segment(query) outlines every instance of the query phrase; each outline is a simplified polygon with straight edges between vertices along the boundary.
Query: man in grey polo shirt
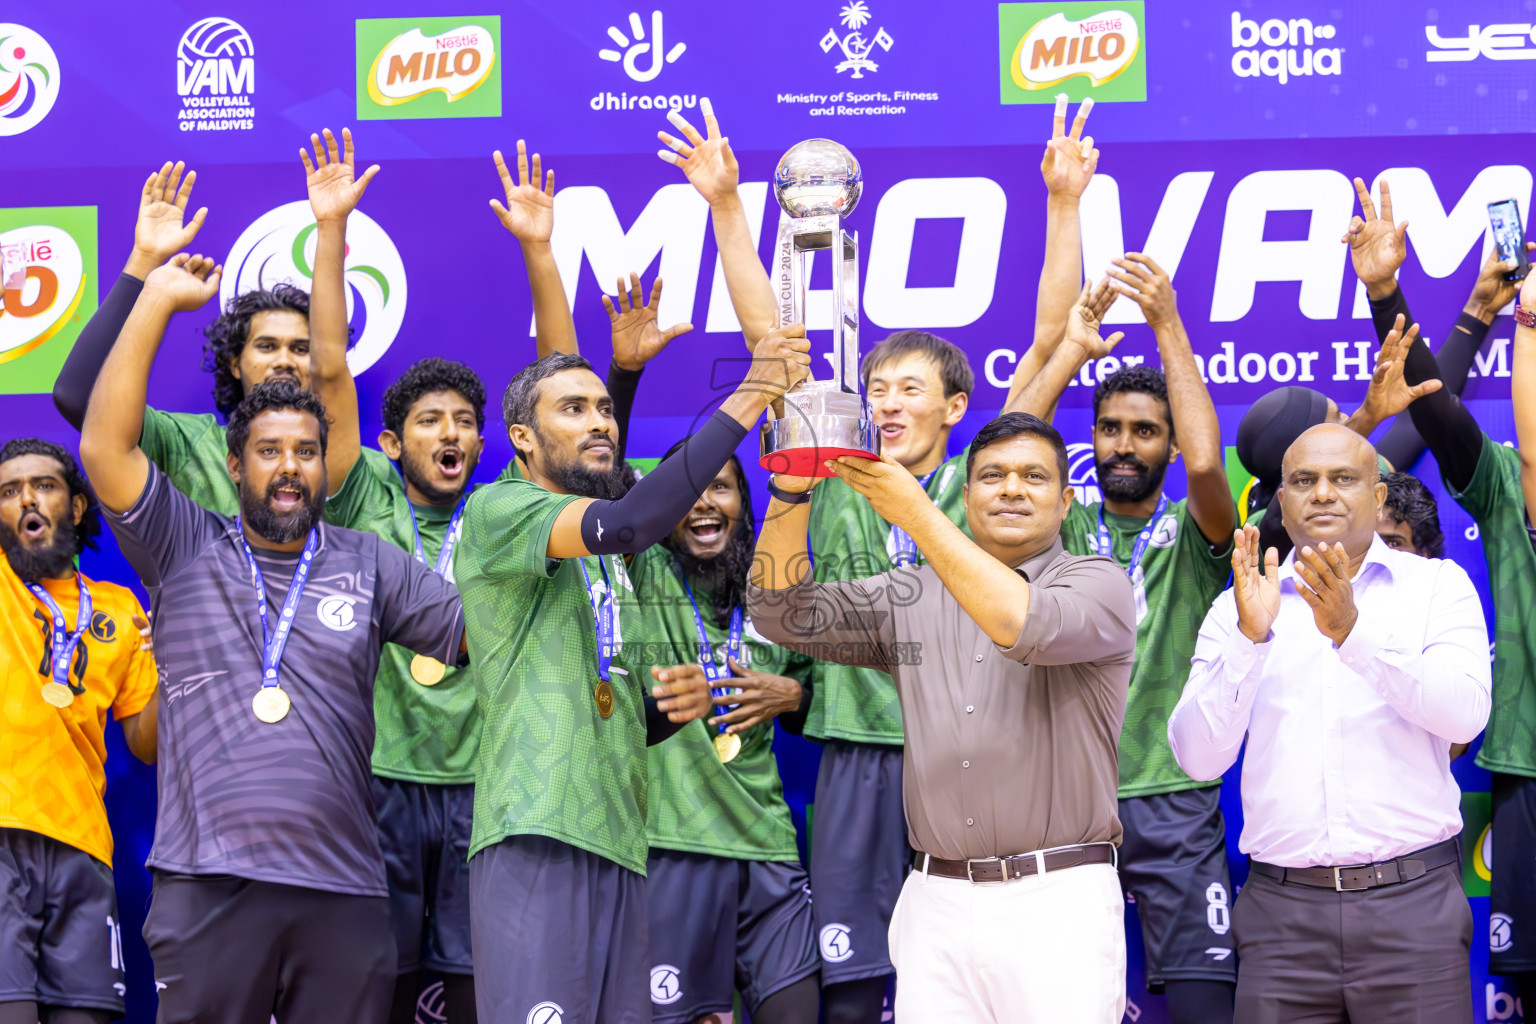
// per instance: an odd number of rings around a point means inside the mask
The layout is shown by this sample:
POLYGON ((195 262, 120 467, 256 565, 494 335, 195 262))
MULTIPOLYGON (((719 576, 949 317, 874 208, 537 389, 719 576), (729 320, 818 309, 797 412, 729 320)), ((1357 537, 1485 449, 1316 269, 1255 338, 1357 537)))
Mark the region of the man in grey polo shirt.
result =
POLYGON ((769 485, 774 497, 757 544, 757 585, 748 589, 748 611, 763 637, 813 656, 889 672, 896 681, 906 728, 905 807, 915 859, 890 924, 890 946, 898 977, 896 1017, 907 1020, 1118 1024, 1124 1009, 1123 899, 1113 862, 1122 831, 1117 814, 1117 748, 1135 645, 1134 593, 1124 571, 1107 558, 1065 555, 1058 534, 1071 500, 1065 446, 1054 428, 1031 414, 1013 413, 995 419, 976 436, 968 453, 965 512, 974 542, 936 508, 915 479, 895 461, 843 458, 829 464, 833 471, 912 537, 927 561, 858 581, 814 583, 809 576, 805 538, 811 480, 778 478, 769 485))

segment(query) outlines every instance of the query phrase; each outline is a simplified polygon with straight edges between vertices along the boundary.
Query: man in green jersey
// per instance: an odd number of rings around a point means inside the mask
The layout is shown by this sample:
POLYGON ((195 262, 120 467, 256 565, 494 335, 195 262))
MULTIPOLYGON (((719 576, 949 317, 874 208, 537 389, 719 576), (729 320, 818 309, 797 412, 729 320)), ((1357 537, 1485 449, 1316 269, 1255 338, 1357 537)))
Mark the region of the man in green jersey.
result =
POLYGON ((513 378, 503 398, 503 418, 529 478, 501 480, 478 490, 468 501, 454 571, 464 605, 482 728, 476 776, 470 875, 472 937, 477 959, 497 967, 475 975, 479 1018, 500 1024, 567 1019, 599 1023, 650 1018, 648 926, 645 892, 647 775, 644 749, 709 711, 709 687, 698 662, 655 668, 646 653, 657 627, 636 596, 623 555, 649 548, 673 529, 768 405, 805 376, 810 359, 803 328, 772 331, 759 345, 744 381, 677 453, 625 492, 621 488, 612 400, 586 360, 562 353, 536 361, 513 378))
MULTIPOLYGON (((1062 529, 1062 542, 1070 553, 1109 555, 1125 568, 1135 588, 1137 623, 1136 653, 1119 747, 1119 815, 1125 831, 1119 862, 1122 886, 1135 898, 1144 936, 1149 990, 1166 992, 1171 1022, 1198 1024, 1231 1019, 1236 975, 1229 916, 1231 897, 1218 785, 1192 780, 1177 765, 1167 740, 1167 721, 1183 690, 1201 624, 1212 602, 1225 586, 1237 511, 1224 470, 1219 421, 1184 330, 1168 275, 1148 255, 1126 253, 1097 288, 1083 287, 1074 315, 1101 315, 1118 292, 1137 303, 1155 336, 1163 369, 1132 364, 1100 380, 1094 392, 1094 458, 1102 502, 1072 505, 1062 529), (1162 489, 1167 467, 1181 453, 1186 466, 1187 498, 1172 502, 1162 489)), ((1035 377, 1016 393, 1022 410, 1048 416, 1067 384, 1090 359, 1103 357, 1119 337, 1108 338, 1102 350, 1070 331, 1035 377)), ((1040 305, 1061 304, 1066 289, 1041 289, 1040 305)))
MULTIPOLYGON (((649 748, 647 896, 651 936, 650 996, 655 1024, 691 1024, 713 1014, 730 1015, 736 989, 756 1024, 816 1024, 819 1007, 819 970, 808 877, 799 860, 795 830, 783 793, 773 750, 774 718, 800 713, 812 661, 762 639, 745 613, 744 598, 755 542, 750 492, 739 461, 732 456, 669 536, 636 559, 635 584, 681 658, 696 657, 716 688, 715 703, 727 709, 710 721, 688 723, 666 742, 649 748)), ((780 719, 797 732, 802 722, 780 719)))

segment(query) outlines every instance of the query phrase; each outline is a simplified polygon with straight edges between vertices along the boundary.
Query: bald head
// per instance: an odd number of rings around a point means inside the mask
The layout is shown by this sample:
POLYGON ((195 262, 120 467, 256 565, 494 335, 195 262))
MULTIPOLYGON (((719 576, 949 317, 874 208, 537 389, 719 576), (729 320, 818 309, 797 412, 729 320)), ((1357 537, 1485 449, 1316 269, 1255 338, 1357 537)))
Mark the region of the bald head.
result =
POLYGON ((1305 546, 1317 547, 1321 542, 1342 543, 1352 560, 1362 559, 1374 535, 1376 522, 1387 493, 1380 478, 1376 452, 1368 440, 1340 424, 1324 423, 1306 429, 1286 451, 1282 463, 1280 498, 1284 526, 1298 549, 1305 546))

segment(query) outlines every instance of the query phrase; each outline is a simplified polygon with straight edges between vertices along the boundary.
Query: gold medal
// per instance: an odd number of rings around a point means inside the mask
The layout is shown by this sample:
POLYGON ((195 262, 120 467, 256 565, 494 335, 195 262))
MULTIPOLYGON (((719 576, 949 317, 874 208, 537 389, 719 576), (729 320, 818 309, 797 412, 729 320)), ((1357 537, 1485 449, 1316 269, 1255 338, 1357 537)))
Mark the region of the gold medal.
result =
POLYGON ((714 737, 713 745, 719 760, 723 763, 728 763, 738 756, 741 748, 741 742, 739 734, 731 733, 719 733, 714 737))
POLYGON ((252 700, 252 706, 257 719, 268 724, 276 723, 285 717, 290 709, 291 703, 287 694, 278 686, 263 686, 252 700))
POLYGON ((45 702, 57 708, 65 708, 71 705, 74 699, 74 694, 67 685, 52 680, 41 687, 41 695, 45 702))
POLYGON ((436 659, 423 655, 418 654, 412 659, 410 672, 414 680, 424 686, 434 686, 444 678, 446 670, 446 665, 436 659))
POLYGON ((594 697, 601 717, 605 719, 609 718, 613 712, 614 702, 614 696, 612 688, 609 682, 601 679, 594 690, 594 697))

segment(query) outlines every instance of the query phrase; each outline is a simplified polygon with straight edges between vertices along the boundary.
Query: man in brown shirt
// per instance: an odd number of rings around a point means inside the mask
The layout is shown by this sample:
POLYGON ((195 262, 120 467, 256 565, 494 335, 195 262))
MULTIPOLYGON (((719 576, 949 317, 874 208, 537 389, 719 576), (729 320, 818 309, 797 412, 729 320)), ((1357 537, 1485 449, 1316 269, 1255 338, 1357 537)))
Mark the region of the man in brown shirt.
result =
MULTIPOLYGON (((974 542, 936 508, 912 476, 891 460, 838 459, 828 466, 913 539, 928 561, 858 581, 813 583, 805 542, 810 480, 779 478, 757 547, 757 578, 746 599, 753 623, 767 639, 814 656, 889 672, 897 682, 906 729, 905 806, 915 861, 891 923, 890 942, 898 977, 896 1017, 911 1020, 1117 1024, 1124 1009, 1123 899, 1114 867, 1114 849, 1122 834, 1117 815, 1117 747, 1134 650, 1136 622, 1132 585, 1109 558, 1066 556, 1058 536, 1071 499, 1065 446, 1055 428, 1031 415, 1014 412, 991 422, 974 439, 967 459, 966 516, 974 542)), ((857 552, 823 551, 816 558, 853 557, 857 552)))

